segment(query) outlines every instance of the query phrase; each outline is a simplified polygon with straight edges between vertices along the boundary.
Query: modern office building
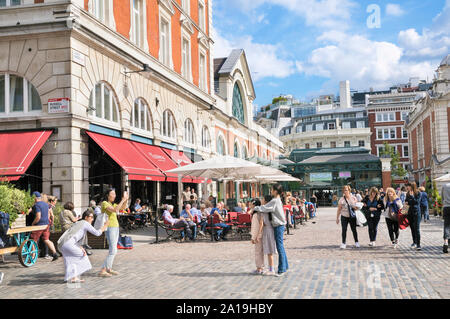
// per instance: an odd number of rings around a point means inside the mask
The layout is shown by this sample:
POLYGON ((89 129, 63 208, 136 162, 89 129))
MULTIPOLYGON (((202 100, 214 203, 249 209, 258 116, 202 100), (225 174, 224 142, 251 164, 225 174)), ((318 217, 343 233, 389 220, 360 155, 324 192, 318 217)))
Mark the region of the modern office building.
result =
MULTIPOLYGON (((130 1, 104 0, 12 1, 0 1, 0 129, 2 143, 0 153, 0 174, 22 187, 57 195, 61 200, 75 202, 78 212, 88 205, 90 198, 99 200, 105 188, 114 187, 118 193, 128 188, 133 198, 140 197, 154 205, 163 201, 176 203, 177 186, 175 176, 166 173, 168 169, 217 154, 250 154, 256 151, 270 158, 282 153, 282 143, 268 132, 252 123, 252 104, 255 94, 244 53, 232 55, 222 73, 228 80, 220 90, 220 96, 216 96, 212 52, 213 40, 210 35, 212 24, 212 0, 140 0, 130 1), (239 149, 236 153, 234 140, 238 141, 239 149)), ((186 178, 184 182, 196 187, 199 181, 186 178)), ((217 194, 220 189, 213 184, 209 189, 217 194)))

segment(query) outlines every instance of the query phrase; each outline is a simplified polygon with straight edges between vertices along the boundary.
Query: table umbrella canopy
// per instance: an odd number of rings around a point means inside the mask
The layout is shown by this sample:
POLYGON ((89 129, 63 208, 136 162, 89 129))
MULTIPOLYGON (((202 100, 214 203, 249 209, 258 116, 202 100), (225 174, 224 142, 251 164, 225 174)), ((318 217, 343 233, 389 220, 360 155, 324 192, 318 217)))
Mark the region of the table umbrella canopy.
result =
POLYGON ((445 175, 444 175, 436 179, 435 180, 435 181, 450 182, 450 173, 445 175))

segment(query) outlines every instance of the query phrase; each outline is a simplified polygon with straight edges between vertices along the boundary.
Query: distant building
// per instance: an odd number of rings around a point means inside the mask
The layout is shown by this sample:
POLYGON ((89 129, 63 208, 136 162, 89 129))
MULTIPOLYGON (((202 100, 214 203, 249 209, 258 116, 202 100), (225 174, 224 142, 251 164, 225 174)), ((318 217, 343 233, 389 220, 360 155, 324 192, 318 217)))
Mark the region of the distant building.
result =
POLYGON ((423 97, 417 100, 414 104, 408 118, 406 127, 409 137, 409 146, 412 165, 410 171, 411 177, 421 184, 425 182, 426 176, 432 179, 437 178, 445 174, 450 172, 450 68, 450 55, 447 55, 442 61, 436 72, 436 76, 434 80, 430 91, 425 91, 423 97))

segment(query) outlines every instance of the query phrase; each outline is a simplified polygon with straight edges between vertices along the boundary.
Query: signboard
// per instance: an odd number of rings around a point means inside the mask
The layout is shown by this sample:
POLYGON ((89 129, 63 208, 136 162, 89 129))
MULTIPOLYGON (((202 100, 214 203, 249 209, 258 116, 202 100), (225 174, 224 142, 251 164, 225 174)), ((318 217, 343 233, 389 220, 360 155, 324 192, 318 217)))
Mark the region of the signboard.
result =
POLYGON ((310 173, 310 182, 328 182, 332 181, 332 173, 330 172, 328 173, 310 173))
POLYGON ((83 66, 85 66, 85 55, 75 50, 73 50, 72 53, 72 58, 74 62, 79 64, 83 66))
POLYGON ((339 178, 351 178, 351 172, 339 172, 339 178))
POLYGON ((49 99, 48 102, 48 113, 65 113, 69 112, 69 103, 70 99, 68 98, 57 98, 55 99, 49 99))

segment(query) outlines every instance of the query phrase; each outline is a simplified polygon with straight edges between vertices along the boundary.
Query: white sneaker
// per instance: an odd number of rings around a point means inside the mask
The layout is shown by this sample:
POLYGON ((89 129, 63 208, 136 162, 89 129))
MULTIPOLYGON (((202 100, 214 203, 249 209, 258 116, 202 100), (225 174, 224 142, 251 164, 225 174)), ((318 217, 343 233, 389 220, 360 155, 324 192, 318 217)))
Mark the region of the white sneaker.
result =
POLYGON ((356 248, 360 248, 360 246, 359 242, 356 242, 355 245, 356 248))
POLYGON ((376 246, 376 242, 372 242, 372 247, 375 247, 376 246))
POLYGON ((369 245, 371 248, 373 246, 373 242, 370 242, 369 245))
POLYGON ((341 244, 340 249, 346 249, 346 244, 341 244))

